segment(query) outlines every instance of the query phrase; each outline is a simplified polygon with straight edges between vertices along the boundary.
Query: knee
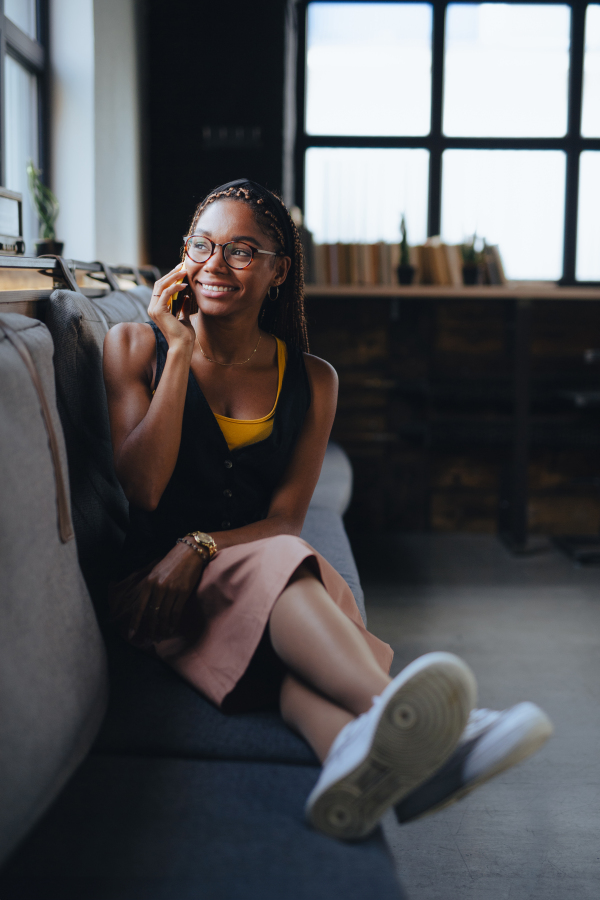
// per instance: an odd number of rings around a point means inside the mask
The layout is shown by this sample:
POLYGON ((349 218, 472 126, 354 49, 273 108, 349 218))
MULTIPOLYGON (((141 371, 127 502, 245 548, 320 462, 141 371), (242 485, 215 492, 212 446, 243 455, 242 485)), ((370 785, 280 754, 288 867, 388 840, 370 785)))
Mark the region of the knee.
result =
POLYGON ((317 579, 317 574, 315 571, 310 559, 305 559, 298 567, 291 576, 288 582, 288 586, 303 579, 317 579))

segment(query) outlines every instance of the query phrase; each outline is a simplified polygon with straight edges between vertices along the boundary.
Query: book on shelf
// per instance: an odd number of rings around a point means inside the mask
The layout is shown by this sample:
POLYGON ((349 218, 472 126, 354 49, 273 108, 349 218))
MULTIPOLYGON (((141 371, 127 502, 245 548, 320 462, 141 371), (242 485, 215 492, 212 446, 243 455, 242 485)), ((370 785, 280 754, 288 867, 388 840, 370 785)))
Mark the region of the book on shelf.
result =
MULTIPOLYGON (((397 269, 400 261, 400 246, 396 243, 379 242, 374 244, 348 243, 314 244, 313 256, 315 283, 325 285, 398 285, 397 269)), ((423 244, 410 247, 410 263, 415 269, 413 284, 433 285, 462 287, 464 283, 461 246, 444 243, 438 235, 428 239, 423 244)), ((484 267, 486 284, 507 284, 498 246, 486 246, 484 252, 484 267)))

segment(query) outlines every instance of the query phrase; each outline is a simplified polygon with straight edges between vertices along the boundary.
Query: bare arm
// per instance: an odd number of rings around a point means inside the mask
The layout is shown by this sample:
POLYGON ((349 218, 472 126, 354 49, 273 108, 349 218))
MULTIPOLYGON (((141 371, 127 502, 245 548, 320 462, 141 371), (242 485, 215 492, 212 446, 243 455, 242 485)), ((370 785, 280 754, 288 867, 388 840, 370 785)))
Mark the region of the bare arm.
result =
POLYGON ((151 390, 153 361, 155 356, 155 337, 149 326, 141 324, 126 323, 113 327, 106 336, 104 346, 104 376, 107 394, 114 459, 116 473, 129 501, 146 510, 155 509, 173 472, 179 451, 184 407, 190 363, 193 350, 194 333, 185 306, 183 319, 179 321, 172 316, 167 305, 181 275, 179 267, 156 283, 148 314, 159 326, 169 345, 164 371, 154 397, 151 390))

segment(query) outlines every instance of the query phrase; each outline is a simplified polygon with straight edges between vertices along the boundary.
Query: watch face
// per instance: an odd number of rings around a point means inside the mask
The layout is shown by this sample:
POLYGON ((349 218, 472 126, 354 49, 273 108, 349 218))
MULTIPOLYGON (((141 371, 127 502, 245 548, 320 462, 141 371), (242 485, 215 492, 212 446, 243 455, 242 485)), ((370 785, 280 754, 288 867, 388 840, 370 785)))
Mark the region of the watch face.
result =
POLYGON ((202 532, 197 532, 192 534, 197 543, 207 548, 212 557, 217 549, 216 544, 212 536, 202 532))

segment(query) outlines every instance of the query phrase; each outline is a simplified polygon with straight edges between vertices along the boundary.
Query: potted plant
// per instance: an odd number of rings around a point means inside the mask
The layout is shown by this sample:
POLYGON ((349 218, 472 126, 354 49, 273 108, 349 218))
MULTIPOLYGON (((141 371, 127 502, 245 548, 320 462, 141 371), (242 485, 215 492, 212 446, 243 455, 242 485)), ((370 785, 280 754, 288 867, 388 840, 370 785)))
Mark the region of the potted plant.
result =
POLYGON ((35 245, 37 256, 50 255, 62 256, 64 246, 64 242, 56 241, 55 224, 59 211, 59 204, 55 195, 41 180, 41 171, 35 168, 31 159, 27 166, 28 184, 33 204, 40 222, 40 239, 35 245))
POLYGON ((397 268, 398 280, 401 285, 410 285, 413 280, 415 272, 415 267, 410 262, 410 251, 407 239, 407 232, 405 215, 402 213, 400 225, 400 233, 401 237, 400 246, 400 262, 397 268))
POLYGON ((483 277, 483 249, 477 249, 477 235, 475 232, 470 241, 466 242, 461 245, 463 281, 465 285, 472 285, 481 284, 483 277))

